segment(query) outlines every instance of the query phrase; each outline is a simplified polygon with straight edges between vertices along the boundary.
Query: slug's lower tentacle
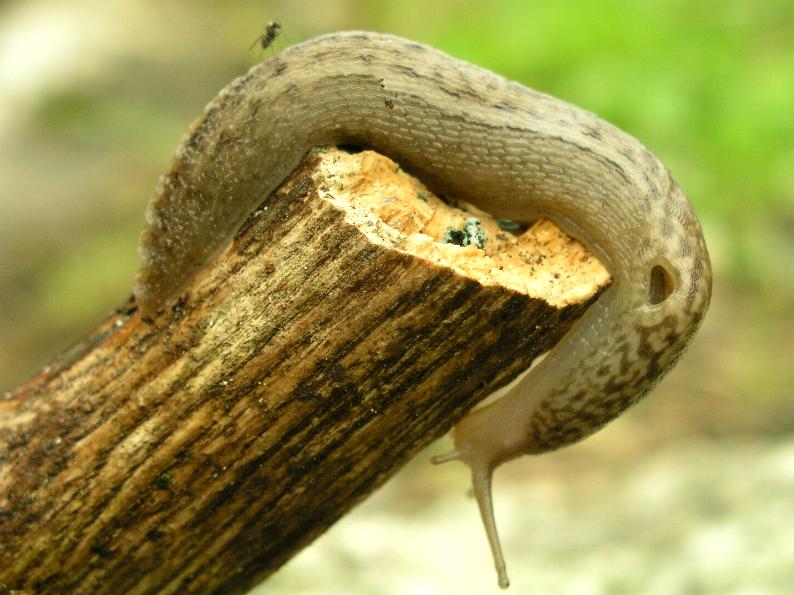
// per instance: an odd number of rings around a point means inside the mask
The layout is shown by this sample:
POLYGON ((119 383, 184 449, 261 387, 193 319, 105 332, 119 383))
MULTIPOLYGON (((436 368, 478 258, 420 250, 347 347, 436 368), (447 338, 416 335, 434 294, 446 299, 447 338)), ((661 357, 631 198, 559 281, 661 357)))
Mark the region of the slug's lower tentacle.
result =
POLYGON ((509 580, 497 530, 492 499, 492 480, 493 468, 486 463, 474 461, 470 463, 472 475, 472 482, 473 488, 494 560, 499 586, 504 589, 509 586, 509 580))
POLYGON ((435 464, 440 464, 455 460, 463 461, 470 467, 472 476, 472 486, 474 495, 476 499, 494 561, 499 586, 503 589, 509 587, 509 580, 496 524, 492 496, 492 478, 494 466, 487 458, 463 451, 456 450, 449 453, 432 457, 431 462, 435 464))

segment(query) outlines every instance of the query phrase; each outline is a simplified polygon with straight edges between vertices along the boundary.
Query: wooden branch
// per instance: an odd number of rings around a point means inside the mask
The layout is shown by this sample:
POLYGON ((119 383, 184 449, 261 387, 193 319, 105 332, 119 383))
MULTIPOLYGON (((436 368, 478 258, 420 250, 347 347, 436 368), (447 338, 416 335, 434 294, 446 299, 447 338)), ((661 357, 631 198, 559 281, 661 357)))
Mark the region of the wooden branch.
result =
POLYGON ((207 267, 178 300, 153 321, 142 320, 132 300, 90 336, 31 380, 0 399, 0 591, 18 589, 41 593, 242 592, 269 575, 443 433, 473 405, 525 369, 534 357, 555 343, 609 279, 605 270, 577 244, 546 223, 519 237, 503 231, 486 213, 448 208, 388 160, 373 153, 349 154, 334 150, 310 154, 292 176, 248 220, 230 247, 207 267), (455 242, 475 241, 484 230, 486 251, 438 242, 445 234, 455 242))

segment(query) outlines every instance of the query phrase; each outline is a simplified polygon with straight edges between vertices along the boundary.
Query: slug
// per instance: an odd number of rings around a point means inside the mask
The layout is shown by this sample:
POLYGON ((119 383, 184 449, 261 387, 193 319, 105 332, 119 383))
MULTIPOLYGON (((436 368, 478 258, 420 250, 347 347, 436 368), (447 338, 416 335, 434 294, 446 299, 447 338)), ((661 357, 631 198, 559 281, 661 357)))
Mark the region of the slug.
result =
POLYGON ((578 441, 604 425, 649 391, 680 356, 706 313, 711 291, 711 267, 700 225, 684 193, 658 159, 635 139, 588 112, 423 45, 393 36, 362 32, 340 32, 319 37, 290 48, 251 69, 220 92, 180 142, 170 171, 163 176, 148 209, 139 249, 142 261, 134 292, 143 316, 150 317, 177 295, 192 274, 225 246, 252 210, 287 177, 310 148, 320 145, 355 145, 377 150, 400 163, 438 192, 462 198, 500 217, 527 223, 546 215, 596 253, 611 272, 613 282, 552 350, 502 398, 469 414, 454 428, 454 452, 434 458, 435 464, 456 459, 470 466, 474 490, 495 561, 500 587, 509 585, 491 504, 491 478, 494 467, 523 454, 538 454, 578 441))

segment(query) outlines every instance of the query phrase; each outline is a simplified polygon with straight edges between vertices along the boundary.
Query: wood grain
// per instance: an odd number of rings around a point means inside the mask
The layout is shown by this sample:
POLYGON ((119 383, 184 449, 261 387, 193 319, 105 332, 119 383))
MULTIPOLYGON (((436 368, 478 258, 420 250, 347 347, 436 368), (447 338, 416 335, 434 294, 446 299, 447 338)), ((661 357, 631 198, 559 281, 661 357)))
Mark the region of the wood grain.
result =
MULTIPOLYGON (((38 593, 243 592, 269 575, 435 439, 443 435, 474 404, 516 376, 563 335, 603 287, 583 277, 569 306, 557 307, 410 252, 404 242, 374 240, 365 217, 358 220, 328 197, 327 155, 313 152, 244 224, 231 246, 195 279, 177 303, 151 320, 143 320, 133 300, 33 379, 0 398, 0 592, 18 589, 38 593)), ((579 246, 556 243, 557 253, 571 250, 570 269, 580 267, 579 246)))

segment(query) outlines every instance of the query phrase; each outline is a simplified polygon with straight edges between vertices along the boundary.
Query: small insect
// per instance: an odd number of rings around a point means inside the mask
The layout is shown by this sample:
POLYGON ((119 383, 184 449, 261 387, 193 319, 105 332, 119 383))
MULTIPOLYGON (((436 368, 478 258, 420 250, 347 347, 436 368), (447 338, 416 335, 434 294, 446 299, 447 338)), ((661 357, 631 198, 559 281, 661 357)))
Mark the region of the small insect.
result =
POLYGON ((269 48, 278 35, 280 34, 282 26, 279 20, 272 20, 265 25, 265 32, 256 39, 250 46, 249 50, 253 48, 258 42, 262 50, 269 48))

